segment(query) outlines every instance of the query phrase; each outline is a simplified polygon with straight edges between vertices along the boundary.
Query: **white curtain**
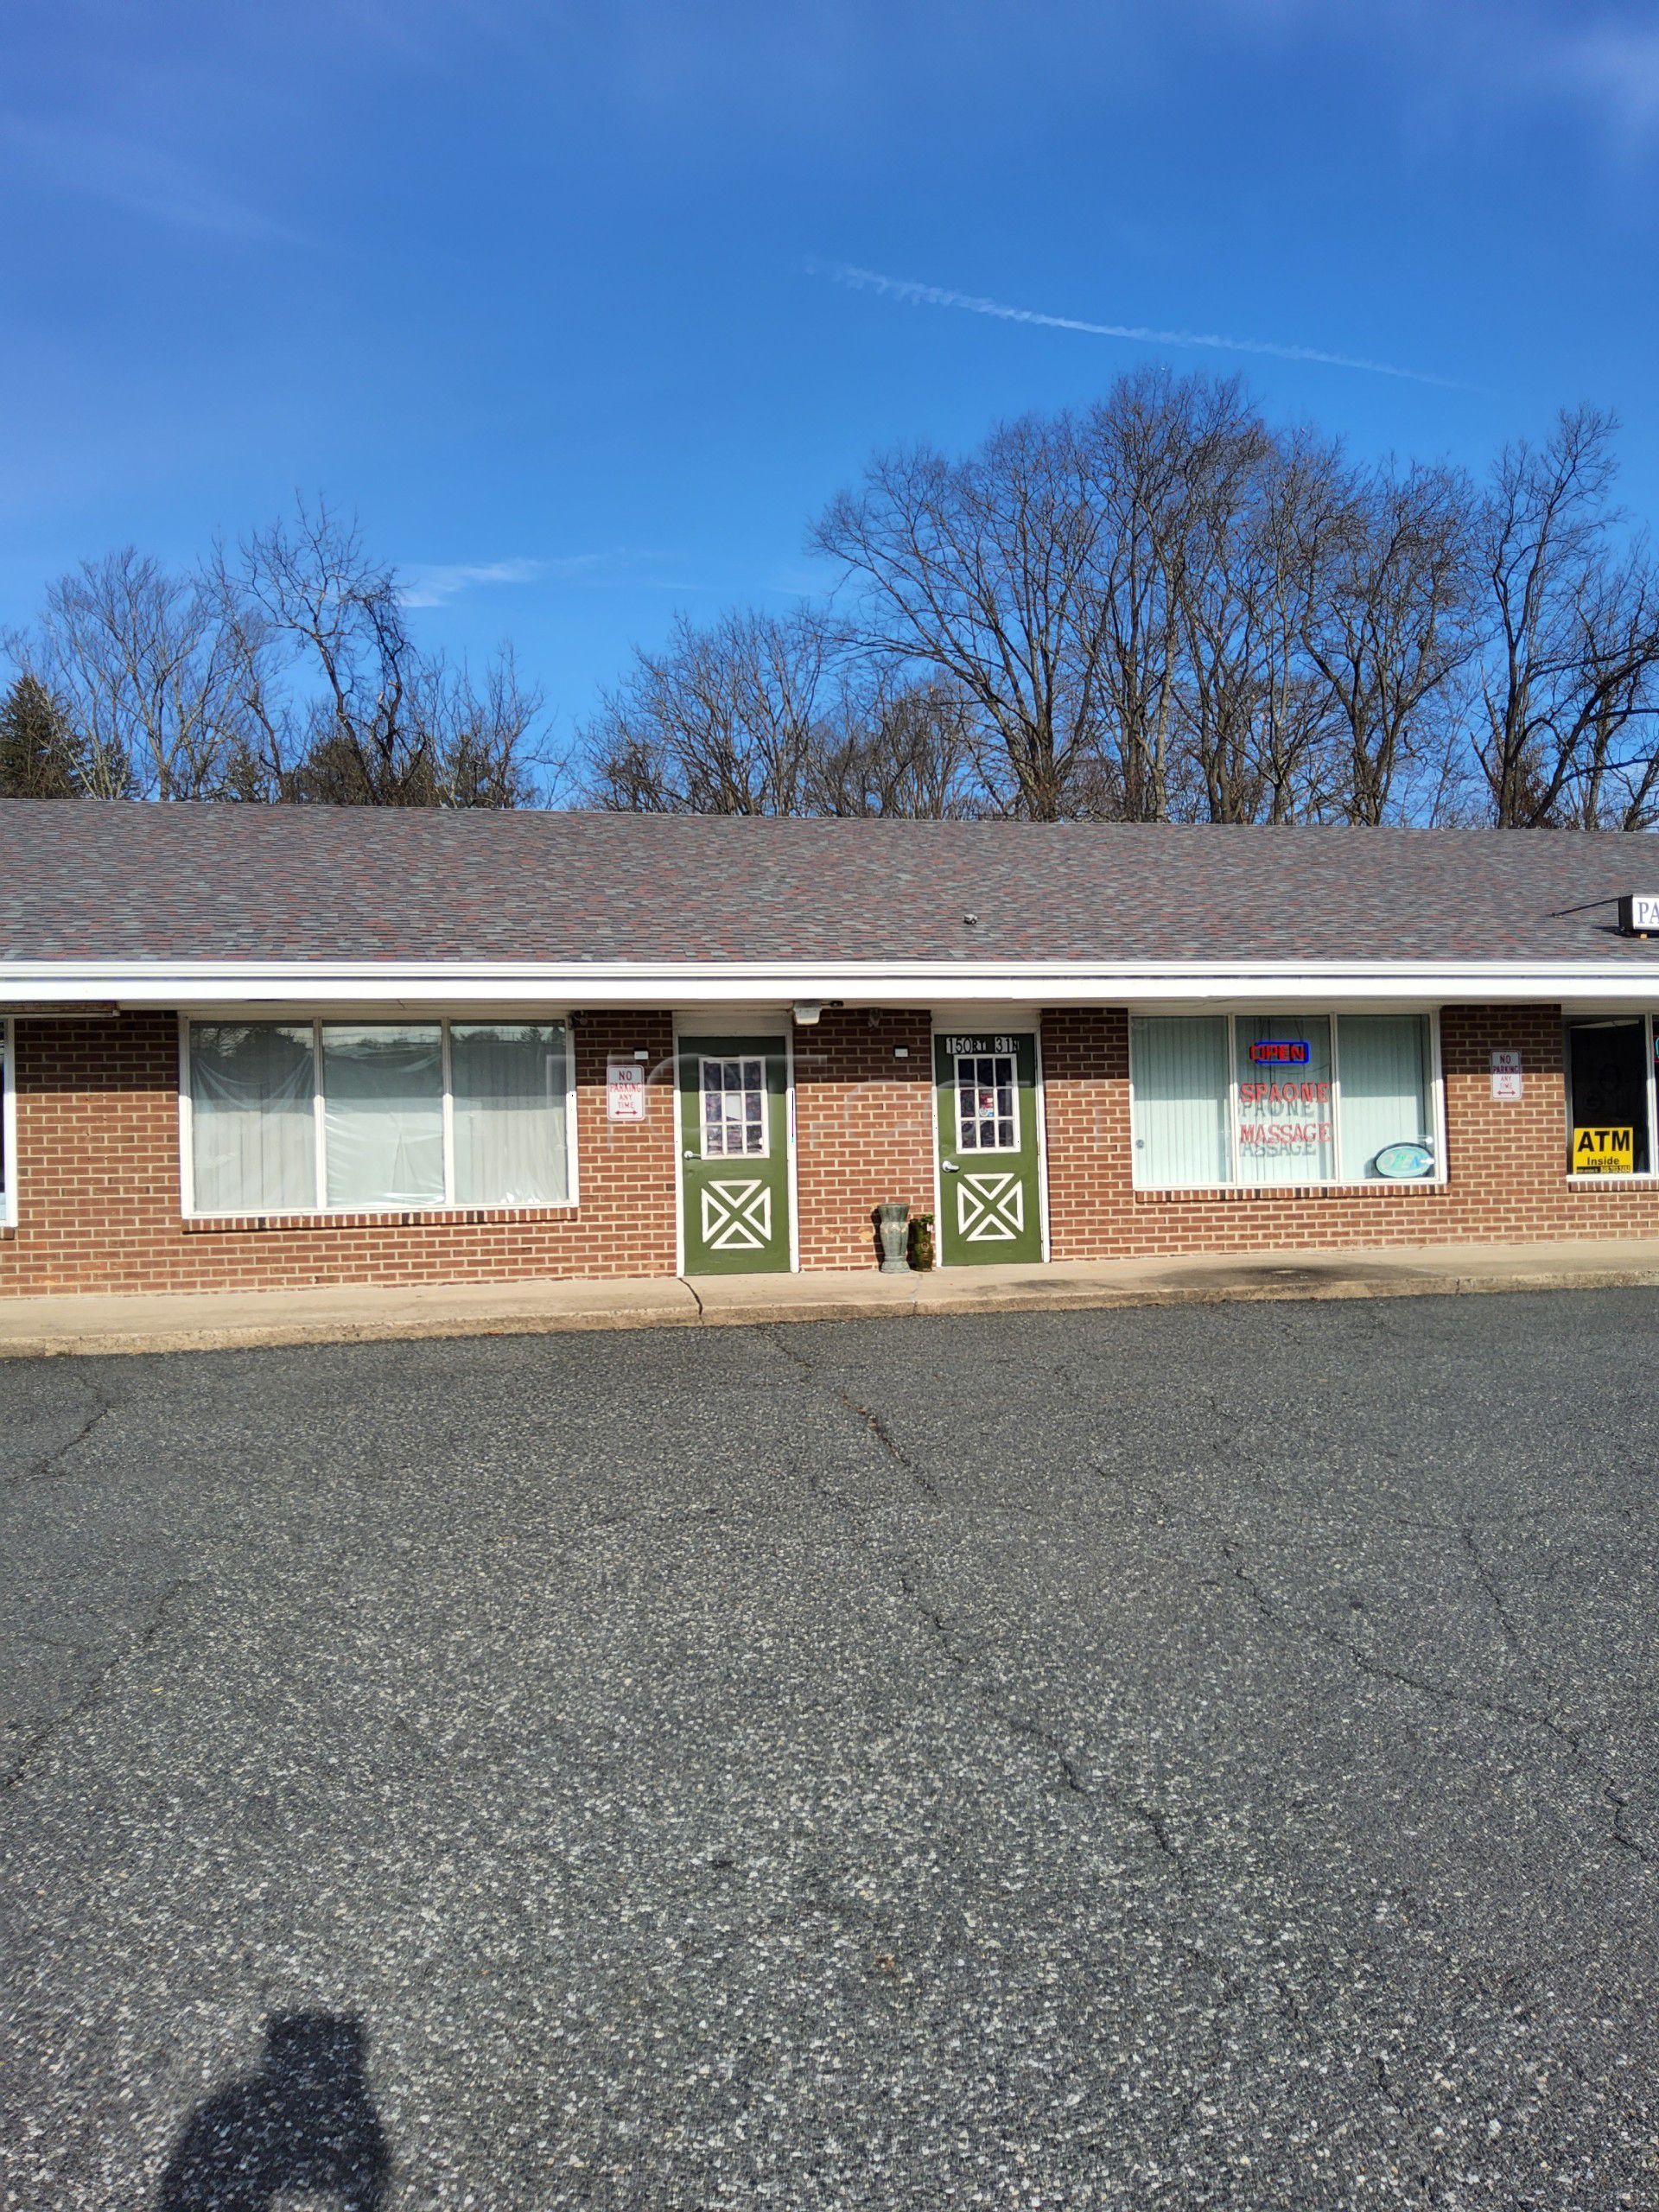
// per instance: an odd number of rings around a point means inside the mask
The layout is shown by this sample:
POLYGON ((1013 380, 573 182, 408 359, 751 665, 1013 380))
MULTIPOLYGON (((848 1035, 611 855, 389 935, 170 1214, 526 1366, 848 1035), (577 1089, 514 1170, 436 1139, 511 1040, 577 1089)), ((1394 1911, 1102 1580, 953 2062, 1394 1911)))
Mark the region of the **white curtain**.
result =
POLYGON ((321 1031, 327 1205, 346 1209, 442 1205, 444 1198, 442 1041, 440 1026, 326 1025, 321 1031))
POLYGON ((1331 1180, 1335 1170, 1334 1118, 1329 1018, 1321 1014, 1236 1016, 1235 1023, 1241 1181, 1257 1185, 1283 1186, 1331 1180), (1283 1058, 1268 1050, 1274 1046, 1306 1049, 1306 1058, 1283 1058), (1251 1046, 1257 1046, 1264 1056, 1252 1058, 1251 1046))
POLYGON ((1422 1016, 1339 1016, 1338 1037, 1341 1088, 1341 1173, 1344 1181, 1375 1179, 1375 1156, 1388 1145, 1419 1141, 1434 1149, 1430 1091, 1427 1020, 1422 1016))
POLYGON ((200 1213, 245 1213, 308 1210, 316 1204, 314 1132, 315 1073, 310 1027, 262 1023, 192 1024, 190 1034, 194 1206, 200 1213))
POLYGON ((528 1205, 563 1203, 569 1197, 566 1145, 566 1039, 563 1025, 457 1024, 450 1031, 456 1204, 466 1205, 528 1205))
POLYGON ((1221 1017, 1143 1017, 1132 1022, 1131 1090, 1135 1182, 1139 1187, 1154 1188, 1212 1185, 1230 1181, 1230 1150, 1228 1125, 1227 1025, 1221 1017))

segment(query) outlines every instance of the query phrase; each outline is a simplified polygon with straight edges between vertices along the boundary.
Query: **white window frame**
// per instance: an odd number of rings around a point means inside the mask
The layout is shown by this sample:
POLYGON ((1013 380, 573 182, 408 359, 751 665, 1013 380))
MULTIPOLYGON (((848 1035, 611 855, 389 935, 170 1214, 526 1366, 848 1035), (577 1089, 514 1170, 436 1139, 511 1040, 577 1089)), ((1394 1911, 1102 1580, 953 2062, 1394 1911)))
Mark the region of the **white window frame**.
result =
POLYGON ((1447 1181, 1446 1129, 1438 1009, 1410 1007, 1306 1007, 1291 1010, 1252 1005, 1230 1008, 1135 1007, 1130 1014, 1129 1061, 1132 1188, 1138 1192, 1182 1192, 1227 1193, 1240 1192, 1268 1198, 1309 1189, 1369 1192, 1444 1187, 1447 1181), (1414 1016, 1428 1023, 1429 1109, 1434 1153, 1434 1173, 1412 1179, 1322 1177, 1311 1175, 1285 1185, 1247 1182, 1241 1175, 1240 1114, 1236 1027, 1237 1020, 1266 1020, 1293 1024, 1318 1017, 1330 1023, 1332 1154, 1339 1170, 1342 1153, 1339 1020, 1382 1014, 1414 1016), (1222 1019, 1226 1022, 1228 1068, 1227 1109, 1231 1180, 1179 1185, 1141 1178, 1134 1141, 1135 1020, 1137 1015, 1157 1019, 1222 1019))
MULTIPOLYGON (((1017 1155, 1022 1148, 1018 1054, 1014 1049, 1005 1052, 995 1050, 986 1052, 953 1053, 953 1099, 955 1150, 964 1154, 971 1152, 976 1158, 1017 1155), (1007 1146, 967 1146, 963 1141, 963 1119, 960 1108, 961 1090, 961 1070, 963 1061, 974 1062, 987 1058, 994 1061, 1006 1058, 1010 1062, 1014 1133, 1013 1142, 1007 1146)), ((1001 1117, 994 1114, 993 1121, 1001 1117)))
POLYGON ((0 1228, 14 1228, 17 1223, 19 1170, 16 1144, 16 1122, 14 1023, 10 1017, 0 1017, 0 1228))
POLYGON ((181 1192, 182 1217, 193 1219, 324 1218, 378 1216, 391 1219, 414 1211, 426 1217, 489 1213, 570 1213, 579 1207, 575 1025, 570 1014, 540 1009, 442 1012, 423 1009, 399 1020, 381 1011, 364 1013, 348 1007, 324 1014, 231 1007, 179 1016, 181 1192), (213 1027, 226 1022, 265 1022, 311 1029, 314 1074, 313 1120, 315 1204, 301 1206, 219 1210, 198 1209, 194 1204, 193 1109, 190 1032, 194 1023, 213 1027), (397 1027, 441 1027, 444 1198, 428 1204, 329 1205, 327 1199, 327 1149, 321 1030, 331 1025, 360 1026, 378 1021, 397 1027), (564 1126, 567 1198, 519 1206, 500 1202, 460 1202, 455 1197, 454 1141, 450 1032, 455 1023, 463 1027, 530 1025, 562 1027, 564 1036, 564 1126))
POLYGON ((1659 1083, 1655 1079, 1656 1017, 1651 1011, 1638 1014, 1586 1011, 1562 1014, 1563 1047, 1562 1098, 1564 1118, 1563 1150, 1566 1181, 1574 1190, 1649 1185, 1659 1179, 1659 1083), (1576 1174, 1571 1166, 1573 1119, 1571 1053, 1568 1033, 1576 1026, 1618 1018, 1642 1020, 1643 1029, 1644 1077, 1646 1097, 1649 1168, 1625 1174, 1576 1174))
POLYGON ((734 1064, 741 1067, 753 1054, 698 1054, 699 1147, 701 1158, 722 1161, 769 1160, 771 1156, 770 1135, 771 1132, 770 1096, 766 1056, 760 1057, 761 1082, 760 1085, 762 1147, 757 1152, 710 1154, 708 1148, 708 1135, 710 1125, 703 1108, 708 1096, 707 1071, 712 1065, 723 1069, 734 1064))

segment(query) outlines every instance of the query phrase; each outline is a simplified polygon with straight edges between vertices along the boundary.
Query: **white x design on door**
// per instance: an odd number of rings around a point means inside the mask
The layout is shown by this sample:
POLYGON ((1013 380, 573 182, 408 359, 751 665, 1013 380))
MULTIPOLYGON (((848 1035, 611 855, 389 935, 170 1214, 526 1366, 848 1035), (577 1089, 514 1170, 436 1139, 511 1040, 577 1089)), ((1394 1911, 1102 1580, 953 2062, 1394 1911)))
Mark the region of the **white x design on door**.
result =
POLYGON ((769 1245, 772 1234, 772 1192, 766 1184, 756 1177, 741 1180, 706 1183, 700 1193, 702 1238, 708 1249, 725 1252, 762 1251, 769 1245))
POLYGON ((975 1173, 961 1170, 955 1179, 957 1206, 957 1230, 964 1243, 1012 1243, 1020 1239, 1025 1226, 1025 1193, 1022 1176, 1013 1173, 975 1173))

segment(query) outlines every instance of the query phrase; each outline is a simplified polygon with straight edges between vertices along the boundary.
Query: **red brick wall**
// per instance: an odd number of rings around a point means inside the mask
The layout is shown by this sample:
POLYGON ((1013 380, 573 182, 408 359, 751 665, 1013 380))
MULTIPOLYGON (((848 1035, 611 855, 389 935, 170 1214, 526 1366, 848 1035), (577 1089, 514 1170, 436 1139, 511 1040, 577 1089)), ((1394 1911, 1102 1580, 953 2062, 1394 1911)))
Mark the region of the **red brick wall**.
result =
MULTIPOLYGON (((675 1266, 675 1131, 668 1014, 582 1014, 575 1024, 580 1206, 573 1211, 482 1211, 187 1224, 180 1217, 177 1026, 170 1014, 18 1021, 16 1027, 18 1225, 0 1232, 0 1293, 231 1289, 670 1274, 675 1266), (610 1125, 604 1116, 607 1053, 648 1052, 653 1072, 645 1123, 610 1125)), ((1659 1185, 1604 1186, 1566 1175, 1560 1024, 1556 1008, 1446 1008, 1440 1020, 1448 1122, 1447 1185, 1147 1194, 1131 1187, 1127 1015, 1122 1012, 1049 1012, 1042 1021, 1052 1243, 1057 1260, 1300 1248, 1659 1235, 1659 1185), (1490 1052, 1498 1046, 1521 1049, 1525 1096, 1515 1105, 1491 1100, 1490 1052)), ((874 1267, 878 1255, 871 1213, 887 1198, 930 1211, 934 1202, 931 1019, 925 1011, 830 1011, 795 1037, 800 1255, 805 1268, 874 1267)))
POLYGON ((925 1011, 825 1010, 817 1026, 796 1028, 794 1041, 800 1260, 803 1268, 849 1268, 877 1264, 880 1254, 872 1214, 886 1200, 907 1200, 914 1211, 932 1211, 933 1161, 931 1014, 925 1011))
POLYGON ((1567 1176, 1561 1023, 1558 1007, 1539 1006, 1509 1008, 1446 1007, 1440 1020, 1446 1103, 1448 1179, 1444 1185, 1377 1185, 1361 1190, 1296 1189, 1142 1193, 1132 1189, 1127 1014, 1121 1012, 1051 1011, 1043 1016, 1052 1252, 1055 1259, 1196 1254, 1270 1248, 1354 1248, 1438 1243, 1659 1235, 1659 1185, 1603 1186, 1567 1176), (1524 1094, 1516 1103, 1492 1101, 1490 1053, 1500 1046, 1521 1050, 1524 1094))
POLYGON ((278 1222, 185 1222, 181 1218, 177 1023, 170 1014, 16 1022, 17 1227, 0 1233, 0 1295, 58 1292, 293 1288, 325 1284, 436 1282, 673 1273, 675 1263, 674 1132, 671 1023, 664 1014, 579 1016, 575 1031, 580 1205, 573 1210, 470 1210, 464 1212, 286 1217, 278 1222), (645 1123, 610 1125, 605 1116, 606 1054, 647 1050, 653 1073, 645 1123))

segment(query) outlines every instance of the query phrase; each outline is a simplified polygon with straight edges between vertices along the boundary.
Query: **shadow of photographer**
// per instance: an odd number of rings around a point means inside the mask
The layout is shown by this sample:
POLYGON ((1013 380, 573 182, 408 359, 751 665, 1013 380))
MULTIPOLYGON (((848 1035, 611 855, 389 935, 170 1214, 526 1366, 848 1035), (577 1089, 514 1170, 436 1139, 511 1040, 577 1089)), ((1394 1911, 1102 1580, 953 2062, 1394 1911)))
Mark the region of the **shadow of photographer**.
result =
POLYGON ((177 2143, 161 2184, 156 2212, 269 2212, 290 2193, 308 2193, 341 2212, 378 2212, 385 2202, 391 2166, 389 2147, 368 2087, 365 2069, 366 2034, 359 2018, 321 2012, 298 2012, 270 2019, 259 2070, 207 2099, 194 2111, 177 2143))

